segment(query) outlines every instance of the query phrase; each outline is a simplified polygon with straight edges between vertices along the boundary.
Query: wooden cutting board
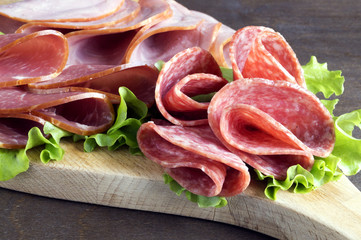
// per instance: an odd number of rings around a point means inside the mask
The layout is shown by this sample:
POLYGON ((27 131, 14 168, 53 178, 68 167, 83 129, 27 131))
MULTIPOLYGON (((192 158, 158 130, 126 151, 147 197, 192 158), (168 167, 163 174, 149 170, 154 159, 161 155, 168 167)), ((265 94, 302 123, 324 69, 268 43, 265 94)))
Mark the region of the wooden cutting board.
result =
POLYGON ((277 200, 273 201, 266 198, 263 193, 264 187, 261 182, 254 180, 243 194, 228 199, 228 206, 221 208, 200 208, 194 203, 187 201, 184 196, 178 197, 163 183, 162 172, 161 168, 146 158, 129 154, 125 149, 113 152, 100 148, 91 153, 83 153, 82 143, 75 143, 68 141, 62 141, 62 145, 66 152, 63 160, 58 162, 51 162, 46 165, 37 160, 39 149, 30 150, 31 164, 29 170, 6 182, 0 182, 0 187, 28 193, 60 199, 117 207, 173 214, 211 220, 230 224, 250 229, 281 239, 360 239, 361 233, 360 225, 361 221, 361 192, 345 177, 336 182, 329 183, 317 190, 307 194, 296 194, 280 191, 277 196, 277 200))

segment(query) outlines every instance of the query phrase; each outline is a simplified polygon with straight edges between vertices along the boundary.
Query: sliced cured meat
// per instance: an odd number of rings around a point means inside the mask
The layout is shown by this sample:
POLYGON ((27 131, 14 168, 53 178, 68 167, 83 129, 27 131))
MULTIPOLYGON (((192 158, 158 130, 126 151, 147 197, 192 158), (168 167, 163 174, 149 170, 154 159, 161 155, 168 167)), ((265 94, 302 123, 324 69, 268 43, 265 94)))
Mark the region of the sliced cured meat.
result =
POLYGON ((140 6, 137 2, 130 0, 124 0, 124 5, 114 13, 106 17, 99 19, 91 21, 63 22, 30 22, 23 25, 19 28, 17 30, 18 33, 28 33, 35 32, 40 30, 49 29, 54 29, 58 30, 63 29, 92 29, 101 28, 112 25, 122 22, 128 22, 136 17, 140 10, 140 6))
POLYGON ((157 106, 161 114, 168 120, 176 125, 191 126, 207 124, 207 112, 208 102, 201 103, 194 100, 190 97, 211 93, 217 91, 227 84, 227 80, 223 79, 221 71, 215 60, 209 52, 198 47, 194 47, 185 50, 177 54, 163 66, 158 78, 155 91, 155 98, 157 106))
POLYGON ((0 15, 0 32, 5 33, 3 34, 8 34, 15 33, 18 28, 24 24, 24 22, 18 21, 4 16, 0 15))
POLYGON ((306 169, 310 169, 313 164, 313 155, 325 157, 331 153, 335 140, 333 120, 328 111, 315 95, 298 85, 283 81, 276 81, 261 79, 244 79, 240 81, 235 81, 222 88, 212 99, 208 109, 209 124, 217 137, 233 152, 239 155, 246 163, 267 174, 271 174, 279 178, 285 177, 287 168, 298 163, 306 169))
POLYGON ((66 38, 59 32, 51 30, 47 30, 29 34, 12 34, 0 35, 0 72, 1 76, 0 83, 0 87, 9 86, 21 85, 50 79, 58 75, 63 69, 66 63, 68 55, 68 47, 66 38))
POLYGON ((168 4, 162 0, 140 0, 139 4, 141 8, 140 12, 132 21, 117 24, 99 29, 77 31, 66 34, 69 44, 69 54, 68 65, 86 64, 99 65, 118 65, 124 63, 124 59, 126 51, 139 29, 145 26, 145 25, 150 26, 168 17, 171 12, 168 4))
POLYGON ((234 34, 230 43, 230 57, 234 73, 234 79, 247 78, 264 78, 272 80, 283 80, 298 84, 301 86, 305 87, 305 82, 301 66, 294 52, 282 35, 267 27, 249 26, 239 30, 234 34))
POLYGON ((154 96, 155 86, 159 72, 154 66, 146 65, 125 64, 125 65, 116 66, 102 65, 73 65, 67 66, 59 76, 51 80, 27 85, 32 88, 42 89, 46 89, 70 86, 88 88, 100 91, 105 94, 111 99, 113 104, 119 104, 120 100, 118 89, 122 86, 126 87, 132 91, 138 98, 147 104, 147 106, 151 106, 154 102, 154 96))
POLYGON ((109 99, 103 94, 96 92, 90 92, 86 89, 76 88, 60 88, 33 92, 26 88, 14 87, 9 88, 4 88, 0 89, 0 114, 4 115, 20 113, 30 113, 43 119, 61 128, 70 132, 82 135, 89 135, 102 132, 109 128, 112 124, 114 120, 114 109, 109 99))
POLYGON ((232 68, 232 65, 229 56, 229 44, 232 38, 232 37, 236 31, 231 28, 227 26, 222 24, 217 34, 215 41, 210 50, 211 54, 213 55, 217 62, 220 66, 225 67, 232 68))
POLYGON ((23 113, 17 113, 19 114, 4 115, 0 115, 0 148, 11 149, 16 149, 25 148, 28 138, 28 133, 31 128, 38 127, 41 131, 46 121, 34 115, 23 113))
POLYGON ((12 3, 0 5, 0 15, 3 15, 13 19, 25 22, 36 21, 59 22, 70 21, 87 21, 99 19, 110 15, 119 9, 125 0, 99 0, 77 1, 75 5, 73 0, 64 0, 54 3, 53 1, 35 0, 27 0, 25 1, 16 1, 12 3))
POLYGON ((168 1, 171 7, 173 14, 171 17, 151 27, 142 28, 137 34, 127 50, 125 63, 138 62, 153 64, 160 60, 167 61, 178 52, 188 48, 198 46, 209 51, 213 43, 218 29, 221 25, 218 21, 205 14, 195 11, 191 11, 174 1, 168 1))
POLYGON ((233 196, 239 194, 249 185, 250 177, 248 169, 241 159, 226 149, 217 139, 208 125, 193 127, 184 127, 172 125, 157 125, 151 121, 142 125, 138 131, 137 138, 140 148, 146 157, 159 164, 163 167, 165 171, 181 185, 191 192, 205 196, 233 196))

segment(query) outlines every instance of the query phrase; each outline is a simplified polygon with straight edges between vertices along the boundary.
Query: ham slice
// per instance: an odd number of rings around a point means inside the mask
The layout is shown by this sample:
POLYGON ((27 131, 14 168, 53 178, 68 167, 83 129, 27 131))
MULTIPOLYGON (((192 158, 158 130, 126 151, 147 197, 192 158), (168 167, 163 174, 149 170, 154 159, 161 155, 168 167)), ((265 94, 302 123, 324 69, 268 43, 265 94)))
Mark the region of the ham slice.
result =
POLYGON ((0 72, 1 76, 0 83, 0 87, 20 85, 47 80, 59 75, 65 66, 68 55, 68 47, 66 38, 59 32, 51 30, 47 30, 29 34, 12 34, 0 35, 0 72))
POLYGON ((27 85, 31 88, 42 89, 46 89, 72 86, 86 88, 99 91, 107 95, 111 100, 113 104, 120 104, 120 98, 118 90, 121 86, 128 87, 136 96, 150 107, 154 102, 154 94, 155 86, 158 76, 159 71, 153 66, 147 65, 126 64, 117 66, 101 65, 73 65, 67 66, 59 76, 51 80, 27 85))
POLYGON ((327 157, 333 149, 335 138, 333 121, 331 115, 315 95, 298 85, 283 81, 276 81, 261 79, 243 79, 229 84, 222 88, 212 99, 208 109, 208 115, 209 123, 214 133, 226 147, 239 156, 248 164, 266 174, 270 174, 280 179, 285 178, 288 167, 299 164, 309 171, 313 164, 313 156, 327 157))
POLYGON ((161 165, 168 174, 189 191, 204 196, 233 196, 239 194, 249 185, 250 177, 248 169, 241 159, 227 150, 217 139, 214 135, 211 129, 207 125, 194 127, 185 127, 170 125, 157 125, 153 122, 149 122, 142 125, 138 132, 137 138, 140 148, 146 157, 161 165))
POLYGON ((163 116, 169 121, 176 125, 191 126, 207 124, 207 109, 209 103, 205 102, 200 103, 192 99, 193 96, 215 92, 228 83, 222 76, 221 70, 215 60, 209 52, 198 47, 194 47, 185 50, 175 55, 172 59, 165 63, 159 75, 156 85, 155 94, 155 98, 158 109, 163 116))
POLYGON ((28 138, 28 133, 31 128, 38 127, 41 131, 46 121, 39 117, 26 113, 14 113, 16 114, 0 115, 0 148, 11 149, 16 149, 25 148, 28 138))
POLYGON ((102 18, 112 14, 120 8, 124 2, 124 0, 97 0, 77 1, 76 3, 72 0, 67 0, 57 1, 55 4, 53 1, 35 0, 27 0, 25 1, 16 1, 12 3, 0 5, 0 14, 16 20, 24 22, 37 21, 57 22, 72 21, 89 21, 102 18))
POLYGON ((178 52, 188 48, 198 46, 206 50, 210 49, 214 41, 217 32, 221 25, 218 21, 207 15, 199 12, 189 10, 175 1, 168 0, 173 13, 171 17, 155 25, 143 28, 138 32, 127 51, 125 60, 127 63, 136 62, 148 63, 153 64, 160 60, 167 61, 178 52))
POLYGON ((108 98, 103 94, 96 92, 90 92, 86 89, 76 88, 62 88, 46 90, 38 90, 35 92, 23 87, 13 87, 9 88, 0 88, 0 114, 5 115, 21 113, 29 113, 53 124, 58 127, 73 133, 83 135, 89 135, 102 132, 108 129, 112 124, 115 118, 113 106, 108 98))
POLYGON ((54 29, 58 30, 62 32, 67 32, 72 29, 94 29, 101 28, 119 23, 127 22, 135 18, 140 11, 140 6, 137 2, 130 0, 124 0, 124 4, 114 13, 106 17, 99 19, 91 21, 79 21, 73 22, 69 21, 65 22, 38 22, 34 21, 26 23, 16 30, 19 33, 29 33, 47 29, 54 29))
POLYGON ((234 79, 249 78, 264 78, 272 80, 285 80, 290 82, 299 84, 301 86, 306 87, 302 69, 300 64, 294 52, 282 35, 276 32, 272 28, 253 26, 248 26, 239 30, 234 34, 230 43, 229 52, 234 74, 234 79))
POLYGON ((139 4, 141 8, 139 13, 133 20, 116 24, 99 29, 77 31, 66 34, 69 44, 69 54, 68 65, 86 64, 97 65, 118 65, 124 63, 124 57, 129 46, 139 29, 146 25, 149 26, 153 25, 166 18, 171 14, 169 6, 164 0, 140 0, 139 4))

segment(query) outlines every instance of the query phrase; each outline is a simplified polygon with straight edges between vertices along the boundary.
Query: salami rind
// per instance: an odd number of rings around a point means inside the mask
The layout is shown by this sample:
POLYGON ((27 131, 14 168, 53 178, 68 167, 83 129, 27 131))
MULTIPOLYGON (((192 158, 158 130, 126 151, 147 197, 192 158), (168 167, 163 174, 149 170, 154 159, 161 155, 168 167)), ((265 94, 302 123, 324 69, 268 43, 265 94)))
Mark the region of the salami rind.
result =
POLYGON ((0 35, 0 72, 1 76, 0 83, 0 87, 6 87, 20 85, 47 80, 57 76, 63 69, 67 61, 68 53, 68 44, 64 35, 59 32, 52 30, 46 30, 30 34, 12 34, 0 35))
POLYGON ((263 78, 273 80, 283 80, 298 84, 301 86, 306 87, 302 68, 294 52, 282 35, 270 28, 259 26, 248 26, 238 30, 235 34, 234 34, 230 43, 229 52, 235 80, 243 78, 263 78))
POLYGON ((235 81, 222 88, 212 99, 208 109, 208 115, 209 123, 216 136, 233 152, 239 155, 244 161, 262 172, 281 178, 286 176, 287 167, 298 163, 309 171, 313 164, 313 156, 327 157, 333 149, 335 138, 333 121, 331 115, 315 95, 298 85, 283 81, 276 81, 261 79, 242 79, 242 81, 235 81))
POLYGON ((208 103, 199 103, 189 97, 213 92, 215 92, 228 83, 224 78, 223 80, 221 71, 216 61, 209 52, 198 47, 194 47, 185 50, 175 55, 172 59, 165 63, 160 73, 156 84, 155 95, 155 100, 159 111, 166 119, 176 125, 191 126, 207 124, 207 109, 208 103), (188 84, 196 87, 189 91, 188 84))
POLYGON ((138 131, 137 138, 140 148, 145 155, 153 161, 161 165, 168 174, 189 191, 204 196, 233 196, 243 192, 249 184, 250 180, 248 169, 241 159, 229 151, 221 144, 207 125, 194 127, 184 127, 172 125, 157 125, 153 122, 149 122, 142 125, 138 131))

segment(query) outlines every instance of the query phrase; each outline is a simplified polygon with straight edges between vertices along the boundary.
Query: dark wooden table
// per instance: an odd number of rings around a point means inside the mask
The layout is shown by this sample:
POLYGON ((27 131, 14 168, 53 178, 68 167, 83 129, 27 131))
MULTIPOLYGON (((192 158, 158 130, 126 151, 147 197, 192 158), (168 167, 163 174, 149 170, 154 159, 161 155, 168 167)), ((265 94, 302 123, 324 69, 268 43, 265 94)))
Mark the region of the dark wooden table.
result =
MULTIPOLYGON (((361 108, 361 43, 361 1, 357 0, 340 1, 336 0, 317 0, 297 1, 275 0, 210 0, 206 1, 184 0, 178 1, 191 9, 206 12, 232 28, 237 29, 247 25, 262 25, 270 27, 281 33, 293 48, 302 64, 308 63, 311 55, 317 56, 319 62, 327 62, 330 70, 342 70, 346 80, 345 91, 337 108, 336 114, 361 108)), ((12 191, 0 188, 0 239, 176 239, 269 239, 269 237, 253 231, 229 225, 202 220, 163 214, 100 206, 46 198, 12 191)), ((361 190, 361 173, 349 179, 361 190)))

